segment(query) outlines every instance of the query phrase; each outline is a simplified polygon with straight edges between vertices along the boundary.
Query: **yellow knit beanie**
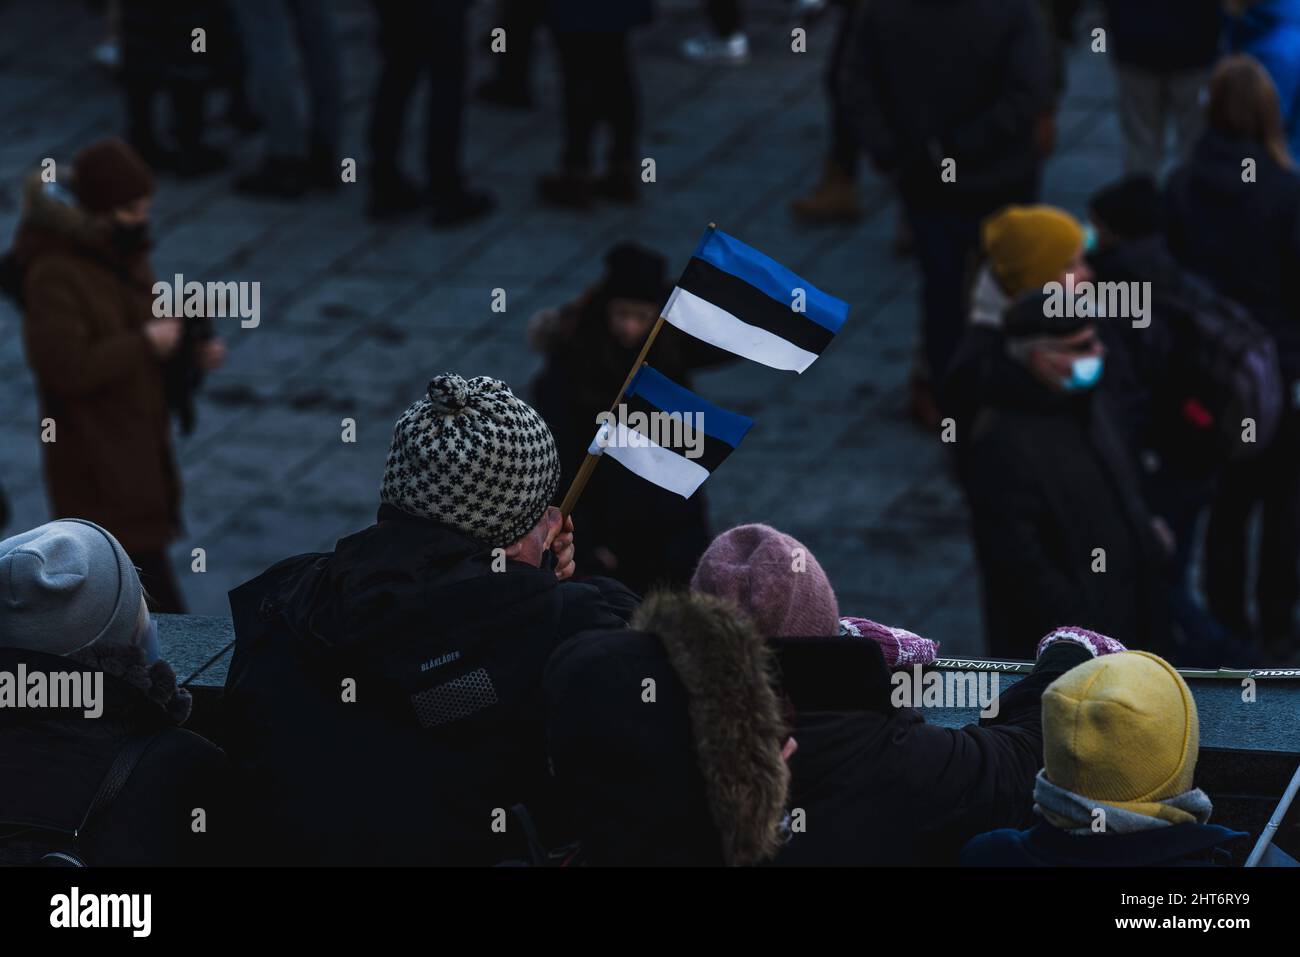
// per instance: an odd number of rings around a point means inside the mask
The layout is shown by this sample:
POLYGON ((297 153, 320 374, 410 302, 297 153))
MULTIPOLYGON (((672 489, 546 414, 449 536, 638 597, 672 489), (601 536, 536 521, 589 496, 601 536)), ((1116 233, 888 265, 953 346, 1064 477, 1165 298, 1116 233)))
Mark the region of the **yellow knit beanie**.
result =
POLYGON ((1129 651, 1095 658, 1066 672, 1046 689, 1042 698, 1045 774, 1053 784, 1097 802, 1177 823, 1193 819, 1188 813, 1157 803, 1192 789, 1198 752, 1199 730, 1196 704, 1183 678, 1163 659, 1145 652, 1129 651))
POLYGON ((1078 221, 1064 210, 1046 205, 1018 206, 1012 205, 987 217, 982 224, 982 244, 993 272, 1005 292, 1013 299, 1057 279, 1079 252, 1084 243, 1084 230, 1078 221))

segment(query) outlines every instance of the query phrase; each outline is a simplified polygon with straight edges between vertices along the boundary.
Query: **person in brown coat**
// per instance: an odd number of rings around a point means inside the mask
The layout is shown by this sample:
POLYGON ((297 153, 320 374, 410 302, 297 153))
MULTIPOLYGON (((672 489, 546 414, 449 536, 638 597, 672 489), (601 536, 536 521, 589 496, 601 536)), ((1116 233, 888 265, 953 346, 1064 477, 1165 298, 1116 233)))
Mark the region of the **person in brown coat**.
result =
POLYGON ((42 422, 53 419, 53 437, 43 425, 43 462, 53 516, 86 518, 108 529, 128 551, 157 612, 182 612, 183 602, 164 551, 179 531, 181 489, 171 443, 167 388, 167 362, 192 361, 207 372, 221 363, 225 350, 219 339, 191 342, 178 318, 155 318, 148 226, 154 177, 145 162, 120 139, 104 139, 86 146, 74 158, 69 182, 48 182, 38 172, 29 179, 12 256, 21 270, 20 296, 24 310, 24 341, 39 392, 42 422), (193 355, 180 355, 183 341, 193 355))

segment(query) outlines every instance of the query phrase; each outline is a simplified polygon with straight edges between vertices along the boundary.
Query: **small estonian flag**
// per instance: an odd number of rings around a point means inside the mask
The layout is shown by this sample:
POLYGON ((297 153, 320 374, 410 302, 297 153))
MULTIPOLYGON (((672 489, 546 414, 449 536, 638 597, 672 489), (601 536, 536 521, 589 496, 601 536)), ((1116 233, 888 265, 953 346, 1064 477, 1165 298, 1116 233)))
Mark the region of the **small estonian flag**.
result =
POLYGON ((751 418, 715 406, 643 363, 630 384, 617 413, 603 412, 597 417, 601 427, 588 452, 608 455, 634 473, 668 490, 688 498, 739 444, 754 423, 751 418))
POLYGON ((719 348, 774 368, 802 372, 819 356, 843 325, 848 313, 848 304, 815 288, 777 262, 722 231, 710 227, 701 240, 663 312, 664 320, 685 332, 719 348))

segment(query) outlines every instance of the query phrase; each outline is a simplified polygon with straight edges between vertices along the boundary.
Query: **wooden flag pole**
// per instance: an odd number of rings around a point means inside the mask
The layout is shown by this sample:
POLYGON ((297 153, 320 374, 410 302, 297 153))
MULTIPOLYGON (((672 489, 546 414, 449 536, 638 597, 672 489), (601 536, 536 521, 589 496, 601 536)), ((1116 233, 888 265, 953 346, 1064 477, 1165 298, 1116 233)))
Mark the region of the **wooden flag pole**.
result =
MULTIPOLYGON (((588 452, 566 494, 560 508, 563 517, 567 518, 571 513, 602 456, 588 452)), ((662 314, 657 320, 611 407, 611 412, 615 415, 632 380, 644 361, 653 343, 664 323, 662 314)))
MULTIPOLYGON (((588 452, 565 495, 560 507, 563 518, 567 518, 571 513, 602 456, 588 452)), ((665 319, 661 313, 654 325, 612 405, 610 411, 615 416, 627 390, 636 374, 644 362, 655 339, 664 325, 665 319)), ((711 222, 707 225, 710 230, 716 229, 716 224, 711 222)))

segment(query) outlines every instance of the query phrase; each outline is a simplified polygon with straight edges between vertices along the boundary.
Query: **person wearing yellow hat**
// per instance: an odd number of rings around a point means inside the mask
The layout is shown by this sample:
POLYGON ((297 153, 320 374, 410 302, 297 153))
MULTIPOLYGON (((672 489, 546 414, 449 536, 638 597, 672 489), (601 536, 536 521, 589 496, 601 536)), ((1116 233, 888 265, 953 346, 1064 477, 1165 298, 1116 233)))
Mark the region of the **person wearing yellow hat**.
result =
POLYGON ((995 366, 1003 345, 1000 335, 1007 313, 1017 301, 1042 291, 1049 282, 1065 284, 1070 276, 1075 285, 1095 278, 1085 257, 1092 244, 1090 233, 1074 216, 1062 209, 1044 204, 1006 206, 985 218, 979 226, 982 263, 977 267, 970 290, 966 331, 938 386, 942 413, 959 419, 975 414, 992 380, 999 378, 995 366))
POLYGON ((1151 866, 1228 864, 1233 854, 1228 845, 1248 835, 1208 823, 1213 806, 1205 793, 1192 785, 1200 745, 1196 703, 1185 681, 1167 661, 1147 652, 1125 651, 1099 656, 1065 673, 1047 688, 1042 699, 1044 765, 1034 784, 1034 809, 1042 821, 1026 831, 997 830, 972 838, 961 855, 964 866, 1151 866))
POLYGON ((1001 326, 1001 315, 1010 304, 1030 291, 1040 290, 1050 282, 1063 282, 1067 274, 1073 275, 1075 284, 1093 278, 1085 258, 1088 236, 1082 224, 1066 211, 1051 205, 1010 205, 985 219, 981 226, 981 247, 985 260, 976 277, 972 291, 970 321, 976 326, 1001 326))

